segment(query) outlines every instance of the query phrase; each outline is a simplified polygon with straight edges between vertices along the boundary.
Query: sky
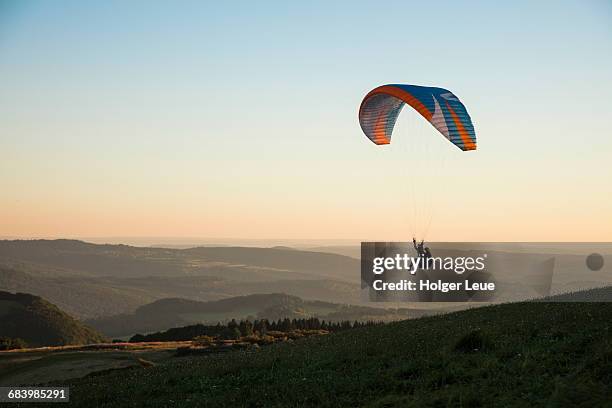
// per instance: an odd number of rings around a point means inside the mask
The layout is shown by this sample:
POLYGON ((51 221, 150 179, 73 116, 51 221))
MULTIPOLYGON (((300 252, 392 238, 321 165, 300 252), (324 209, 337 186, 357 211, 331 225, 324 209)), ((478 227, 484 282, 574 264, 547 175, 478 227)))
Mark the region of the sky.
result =
POLYGON ((425 2, 230 2, 0 1, 0 237, 209 237, 313 239, 408 240, 415 234, 434 241, 612 241, 612 102, 612 4, 606 1, 436 2, 435 7, 425 2), (389 146, 375 146, 362 133, 356 116, 360 102, 370 89, 389 82, 444 87, 462 99, 472 117, 478 139, 478 151, 461 153, 413 111, 403 110, 389 146), (427 224, 426 230, 416 230, 415 223, 427 224))

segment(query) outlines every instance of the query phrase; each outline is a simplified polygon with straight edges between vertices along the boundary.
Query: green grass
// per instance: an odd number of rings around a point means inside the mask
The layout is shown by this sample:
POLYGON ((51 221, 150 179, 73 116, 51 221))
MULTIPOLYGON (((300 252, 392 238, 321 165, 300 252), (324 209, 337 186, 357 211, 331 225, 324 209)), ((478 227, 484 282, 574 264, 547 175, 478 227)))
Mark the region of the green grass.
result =
POLYGON ((555 407, 577 406, 591 407, 612 406, 612 303, 517 303, 470 310, 442 316, 425 318, 354 330, 267 347, 255 352, 239 351, 205 357, 195 357, 148 369, 138 368, 117 371, 66 382, 70 387, 71 400, 75 406, 123 406, 298 407, 303 406, 328 407, 480 407, 538 406, 555 407))

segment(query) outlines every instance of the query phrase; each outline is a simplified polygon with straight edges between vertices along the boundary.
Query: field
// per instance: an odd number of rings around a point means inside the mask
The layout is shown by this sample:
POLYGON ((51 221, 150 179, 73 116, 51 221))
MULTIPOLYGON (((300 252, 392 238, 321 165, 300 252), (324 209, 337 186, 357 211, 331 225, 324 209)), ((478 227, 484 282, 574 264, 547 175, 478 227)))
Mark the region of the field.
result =
POLYGON ((265 347, 257 351, 238 351, 215 355, 175 359, 151 368, 138 367, 92 375, 80 379, 55 382, 71 386, 71 398, 74 406, 205 406, 270 407, 313 406, 367 406, 371 407, 452 406, 474 407, 481 406, 612 406, 612 349, 611 332, 612 303, 514 303, 354 330, 265 347))
POLYGON ((91 373, 142 365, 138 362, 138 358, 158 364, 168 360, 174 356, 176 348, 190 344, 190 342, 166 342, 164 343, 134 344, 127 347, 120 347, 116 345, 100 346, 69 346, 7 351, 0 352, 0 386, 45 383, 51 381, 59 381, 82 377, 91 373))

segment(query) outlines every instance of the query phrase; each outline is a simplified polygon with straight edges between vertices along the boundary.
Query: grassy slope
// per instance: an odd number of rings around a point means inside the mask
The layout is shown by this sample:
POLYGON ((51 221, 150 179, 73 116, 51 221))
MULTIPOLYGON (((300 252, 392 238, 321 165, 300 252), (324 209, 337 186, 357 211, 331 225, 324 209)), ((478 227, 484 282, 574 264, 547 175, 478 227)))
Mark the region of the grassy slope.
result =
POLYGON ((265 348, 257 352, 235 352, 207 357, 199 357, 149 369, 122 370, 71 381, 71 400, 79 406, 94 406, 104 404, 108 406, 172 406, 176 405, 223 406, 403 406, 604 406, 611 403, 612 387, 612 348, 610 327, 612 323, 612 303, 517 303, 470 310, 447 315, 395 323, 384 326, 361 329, 265 348))

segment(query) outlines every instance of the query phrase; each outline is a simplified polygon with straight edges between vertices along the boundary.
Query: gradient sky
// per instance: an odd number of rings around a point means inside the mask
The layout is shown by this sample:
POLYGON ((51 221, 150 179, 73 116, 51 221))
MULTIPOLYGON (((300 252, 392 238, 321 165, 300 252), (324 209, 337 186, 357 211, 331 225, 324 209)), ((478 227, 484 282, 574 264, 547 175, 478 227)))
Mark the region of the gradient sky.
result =
POLYGON ((266 2, 126 2, 0 1, 0 235, 30 237, 134 236, 405 240, 411 238, 409 185, 418 173, 417 191, 426 188, 435 211, 427 237, 432 240, 507 241, 612 241, 612 6, 606 1, 436 2, 434 7, 425 2, 266 2), (399 118, 392 145, 378 148, 366 139, 358 126, 357 111, 361 99, 371 88, 386 83, 406 83, 447 87, 462 99, 472 116, 479 142, 478 151, 464 153, 450 145, 406 108, 399 118), (430 137, 446 157, 444 169, 427 178, 437 157, 428 160, 412 155, 411 140, 430 137))

